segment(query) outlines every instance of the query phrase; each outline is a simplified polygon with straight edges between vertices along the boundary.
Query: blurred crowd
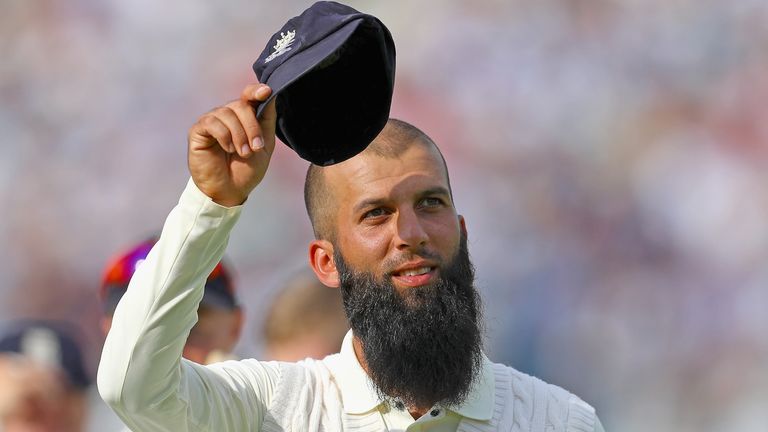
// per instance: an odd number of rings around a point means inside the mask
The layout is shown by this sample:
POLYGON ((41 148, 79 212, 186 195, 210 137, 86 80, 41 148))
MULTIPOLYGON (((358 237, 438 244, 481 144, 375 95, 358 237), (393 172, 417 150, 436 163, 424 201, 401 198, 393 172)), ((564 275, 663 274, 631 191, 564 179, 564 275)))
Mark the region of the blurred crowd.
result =
MULTIPOLYGON (((392 114, 424 129, 445 152, 458 209, 467 219, 470 247, 485 305, 488 356, 567 388, 597 407, 607 431, 764 431, 768 420, 768 91, 768 4, 763 0, 445 0, 377 2, 349 1, 349 5, 378 16, 391 30, 399 53, 392 114)), ((56 319, 76 327, 88 375, 93 376, 101 348, 103 312, 98 294, 104 268, 116 251, 156 233, 186 183, 186 129, 205 111, 237 96, 242 86, 256 79, 250 67, 274 31, 311 3, 307 1, 116 1, 74 0, 70 2, 6 0, 0 18, 0 120, 3 154, 0 163, 0 199, 5 204, 0 231, 0 330, 17 319, 56 319)), ((269 352, 263 328, 280 335, 282 326, 264 322, 287 277, 306 260, 306 245, 312 234, 301 197, 306 163, 282 145, 266 179, 249 200, 228 247, 245 319, 236 354, 265 357, 269 352)))

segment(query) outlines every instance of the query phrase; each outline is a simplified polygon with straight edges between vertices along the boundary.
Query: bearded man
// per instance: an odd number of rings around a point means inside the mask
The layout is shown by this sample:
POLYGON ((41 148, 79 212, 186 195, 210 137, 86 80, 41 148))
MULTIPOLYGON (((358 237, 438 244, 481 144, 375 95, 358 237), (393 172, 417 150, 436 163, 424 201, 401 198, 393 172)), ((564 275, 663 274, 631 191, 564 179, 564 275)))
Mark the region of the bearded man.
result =
POLYGON ((482 352, 481 303, 473 284, 474 271, 468 255, 466 224, 454 207, 447 167, 439 150, 431 139, 409 123, 391 119, 364 152, 330 167, 310 166, 305 183, 305 200, 316 238, 309 245, 309 264, 320 281, 328 287, 341 288, 344 306, 351 329, 338 352, 321 360, 309 359, 296 363, 243 360, 204 366, 182 359, 183 344, 194 324, 206 277, 221 258, 230 233, 250 192, 264 177, 275 146, 275 104, 269 102, 258 121, 253 108, 268 99, 272 90, 262 83, 245 87, 240 99, 208 112, 190 129, 188 158, 191 180, 167 220, 160 239, 136 274, 116 311, 99 368, 98 383, 101 394, 130 428, 142 431, 511 431, 603 431, 592 407, 565 390, 488 360, 482 352))

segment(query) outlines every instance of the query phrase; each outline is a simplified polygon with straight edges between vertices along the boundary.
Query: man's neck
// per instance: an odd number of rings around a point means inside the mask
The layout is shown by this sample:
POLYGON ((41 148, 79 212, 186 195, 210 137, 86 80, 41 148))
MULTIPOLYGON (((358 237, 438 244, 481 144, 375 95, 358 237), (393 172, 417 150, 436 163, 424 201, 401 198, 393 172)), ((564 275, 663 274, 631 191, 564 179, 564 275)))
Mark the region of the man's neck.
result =
MULTIPOLYGON (((353 346, 355 355, 359 363, 365 372, 370 376, 368 366, 363 353, 362 344, 360 340, 355 336, 353 338, 353 346)), ((414 407, 407 407, 408 410, 411 416, 416 420, 423 416, 431 407, 418 408, 414 407)))

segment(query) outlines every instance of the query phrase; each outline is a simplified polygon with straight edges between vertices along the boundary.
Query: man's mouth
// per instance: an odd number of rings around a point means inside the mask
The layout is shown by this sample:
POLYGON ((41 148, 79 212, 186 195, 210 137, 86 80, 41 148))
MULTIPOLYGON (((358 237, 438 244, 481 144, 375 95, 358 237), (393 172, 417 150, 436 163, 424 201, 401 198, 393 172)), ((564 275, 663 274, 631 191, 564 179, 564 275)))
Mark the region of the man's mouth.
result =
POLYGON ((420 266, 418 267, 408 268, 396 271, 392 273, 393 279, 401 285, 409 287, 415 287, 425 285, 427 284, 435 277, 437 268, 434 266, 420 266))

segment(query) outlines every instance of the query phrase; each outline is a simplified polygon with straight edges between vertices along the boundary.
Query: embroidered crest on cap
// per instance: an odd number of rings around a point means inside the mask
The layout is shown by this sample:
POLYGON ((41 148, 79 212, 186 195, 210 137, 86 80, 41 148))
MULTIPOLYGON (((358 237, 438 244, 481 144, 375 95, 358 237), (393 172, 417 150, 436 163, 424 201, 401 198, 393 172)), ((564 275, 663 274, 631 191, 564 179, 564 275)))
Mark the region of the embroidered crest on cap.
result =
POLYGON ((275 51, 271 54, 265 59, 265 63, 267 63, 286 52, 291 50, 291 46, 295 40, 295 30, 285 33, 281 32, 280 34, 281 36, 273 47, 275 51))

